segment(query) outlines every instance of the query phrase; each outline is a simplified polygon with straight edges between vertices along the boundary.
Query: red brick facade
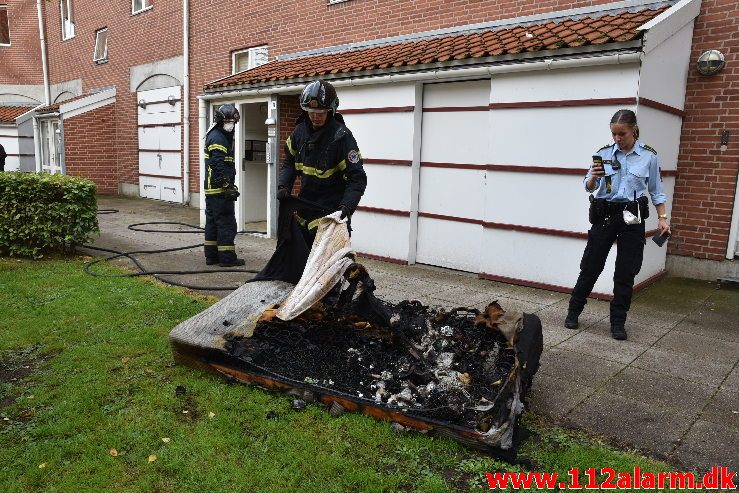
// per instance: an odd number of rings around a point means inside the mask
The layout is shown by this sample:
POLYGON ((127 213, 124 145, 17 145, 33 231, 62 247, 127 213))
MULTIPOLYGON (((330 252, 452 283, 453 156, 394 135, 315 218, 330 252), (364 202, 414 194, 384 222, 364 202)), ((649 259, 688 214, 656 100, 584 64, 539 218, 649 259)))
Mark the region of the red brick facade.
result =
MULTIPOLYGON (((302 112, 295 96, 281 96, 279 102, 279 117, 280 125, 279 136, 280 142, 278 160, 280 166, 284 158, 284 143, 291 134, 295 126, 295 122, 302 112)), ((292 192, 298 194, 300 187, 300 181, 298 177, 295 183, 292 192)))
POLYGON ((66 173, 71 176, 80 176, 92 179, 96 184, 98 193, 105 194, 118 194, 118 184, 120 179, 117 148, 114 144, 116 140, 117 103, 112 103, 68 119, 64 120, 64 146, 66 173))
POLYGON ((13 0, 0 2, 8 6, 8 16, 10 40, 10 46, 0 46, 0 84, 19 85, 28 85, 43 84, 43 78, 36 3, 36 0, 13 0))
POLYGON ((722 260, 726 254, 737 182, 737 173, 739 162, 739 62, 739 15, 735 0, 703 0, 700 16, 696 19, 685 105, 686 116, 683 121, 678 171, 673 201, 672 224, 675 236, 668 249, 669 254, 716 260, 722 260), (702 52, 710 49, 718 49, 725 55, 726 68, 717 75, 707 77, 699 74, 694 63, 702 52), (725 130, 729 132, 730 140, 726 151, 720 151, 721 133, 725 130))

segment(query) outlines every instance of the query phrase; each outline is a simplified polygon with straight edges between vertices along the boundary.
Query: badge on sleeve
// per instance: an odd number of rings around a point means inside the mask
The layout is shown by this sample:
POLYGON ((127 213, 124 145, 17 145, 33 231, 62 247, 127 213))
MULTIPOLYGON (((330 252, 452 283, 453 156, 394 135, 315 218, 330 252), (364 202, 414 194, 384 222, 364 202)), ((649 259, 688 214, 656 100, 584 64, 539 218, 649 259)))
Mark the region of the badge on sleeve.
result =
POLYGON ((361 158, 361 157, 360 153, 356 150, 350 150, 348 154, 348 161, 354 164, 358 163, 361 158))

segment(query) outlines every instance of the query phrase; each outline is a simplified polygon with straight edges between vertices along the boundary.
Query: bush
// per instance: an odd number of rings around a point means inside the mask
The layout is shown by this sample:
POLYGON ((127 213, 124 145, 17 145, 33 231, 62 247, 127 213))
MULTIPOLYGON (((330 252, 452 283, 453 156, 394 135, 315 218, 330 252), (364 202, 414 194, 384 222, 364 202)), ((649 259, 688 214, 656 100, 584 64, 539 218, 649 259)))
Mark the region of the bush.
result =
POLYGON ((49 252, 67 252, 89 240, 93 233, 99 233, 95 192, 95 183, 83 178, 41 173, 0 172, 0 255, 14 255, 38 258, 49 252))

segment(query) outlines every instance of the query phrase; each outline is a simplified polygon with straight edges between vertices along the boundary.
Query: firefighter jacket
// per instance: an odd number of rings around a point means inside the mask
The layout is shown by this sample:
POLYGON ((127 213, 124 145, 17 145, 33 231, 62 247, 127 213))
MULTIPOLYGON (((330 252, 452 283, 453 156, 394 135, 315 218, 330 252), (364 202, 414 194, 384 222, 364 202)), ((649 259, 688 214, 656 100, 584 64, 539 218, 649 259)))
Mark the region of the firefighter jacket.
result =
POLYGON ((222 127, 219 125, 212 128, 206 135, 204 152, 205 164, 204 182, 203 186, 206 195, 222 194, 224 185, 229 184, 233 185, 235 182, 234 137, 232 132, 225 132, 222 127))
MULTIPOLYGON (((291 190, 296 177, 301 176, 300 198, 323 205, 330 211, 338 210, 341 205, 347 205, 353 213, 366 189, 367 179, 362 160, 356 141, 349 129, 344 124, 339 114, 332 118, 328 118, 326 124, 315 131, 306 117, 299 123, 285 143, 285 157, 279 175, 279 188, 291 190)), ((314 218, 325 213, 311 214, 314 218)))

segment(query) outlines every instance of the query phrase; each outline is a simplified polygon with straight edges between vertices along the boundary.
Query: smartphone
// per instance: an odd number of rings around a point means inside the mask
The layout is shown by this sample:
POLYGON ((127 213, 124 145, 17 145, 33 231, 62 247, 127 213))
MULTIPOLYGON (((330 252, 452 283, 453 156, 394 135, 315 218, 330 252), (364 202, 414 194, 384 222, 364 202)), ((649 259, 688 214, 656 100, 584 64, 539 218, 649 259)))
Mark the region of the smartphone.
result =
POLYGON ((667 240, 671 235, 667 230, 664 234, 660 234, 659 229, 652 238, 655 244, 656 244, 661 247, 667 240))
POLYGON ((604 174, 603 160, 601 156, 597 155, 593 155, 592 158, 593 162, 595 166, 593 171, 593 175, 599 176, 604 174))

